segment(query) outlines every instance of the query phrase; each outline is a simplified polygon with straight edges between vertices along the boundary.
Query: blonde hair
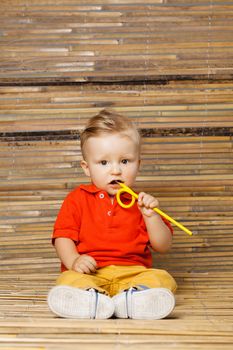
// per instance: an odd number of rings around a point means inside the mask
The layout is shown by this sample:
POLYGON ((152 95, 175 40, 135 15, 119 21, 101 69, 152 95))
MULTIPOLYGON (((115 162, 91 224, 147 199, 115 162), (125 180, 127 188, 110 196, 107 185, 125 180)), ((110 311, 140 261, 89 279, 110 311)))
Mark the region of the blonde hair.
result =
POLYGON ((95 137, 99 136, 104 133, 109 134, 120 133, 124 135, 128 136, 132 139, 137 143, 140 149, 141 139, 140 134, 136 127, 130 120, 130 119, 123 115, 119 114, 112 110, 108 109, 103 109, 94 117, 90 118, 85 128, 81 133, 80 137, 81 145, 81 150, 84 158, 84 147, 87 140, 91 137, 95 137))

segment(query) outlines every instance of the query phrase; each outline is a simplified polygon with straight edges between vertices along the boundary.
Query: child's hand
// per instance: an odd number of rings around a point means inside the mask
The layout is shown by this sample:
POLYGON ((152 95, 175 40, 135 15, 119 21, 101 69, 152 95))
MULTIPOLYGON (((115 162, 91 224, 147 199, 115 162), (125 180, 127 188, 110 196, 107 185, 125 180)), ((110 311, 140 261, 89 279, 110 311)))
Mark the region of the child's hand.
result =
POLYGON ((77 272, 89 274, 95 272, 97 268, 97 264, 95 260, 95 259, 88 255, 83 254, 83 255, 78 256, 74 261, 71 269, 77 272))
POLYGON ((157 208, 159 207, 159 203, 157 199, 151 195, 143 192, 140 192, 138 196, 138 207, 142 214, 148 217, 154 216, 158 216, 158 215, 154 210, 153 212, 153 208, 157 208))

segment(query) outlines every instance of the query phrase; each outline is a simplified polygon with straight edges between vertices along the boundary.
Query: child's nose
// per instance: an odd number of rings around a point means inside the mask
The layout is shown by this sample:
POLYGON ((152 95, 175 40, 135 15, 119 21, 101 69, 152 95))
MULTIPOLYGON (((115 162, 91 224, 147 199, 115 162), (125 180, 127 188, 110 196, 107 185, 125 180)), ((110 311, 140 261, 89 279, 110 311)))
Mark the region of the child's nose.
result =
POLYGON ((113 164, 112 167, 112 174, 120 174, 121 172, 121 168, 119 164, 113 164))

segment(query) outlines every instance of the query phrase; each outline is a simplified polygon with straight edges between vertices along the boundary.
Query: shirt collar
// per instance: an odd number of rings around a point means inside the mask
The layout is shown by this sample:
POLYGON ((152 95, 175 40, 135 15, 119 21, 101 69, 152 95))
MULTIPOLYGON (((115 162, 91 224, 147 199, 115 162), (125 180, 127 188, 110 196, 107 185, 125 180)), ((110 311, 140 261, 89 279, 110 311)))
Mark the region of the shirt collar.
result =
MULTIPOLYGON (((94 193, 102 192, 107 193, 107 192, 99 188, 92 183, 88 184, 81 184, 80 187, 82 189, 86 191, 87 192, 95 194, 94 193)), ((121 194, 122 197, 130 200, 132 196, 131 195, 131 194, 125 192, 121 194)))
POLYGON ((93 193, 97 193, 103 191, 97 187, 93 184, 92 183, 90 184, 81 184, 80 187, 82 189, 86 191, 86 192, 93 193))

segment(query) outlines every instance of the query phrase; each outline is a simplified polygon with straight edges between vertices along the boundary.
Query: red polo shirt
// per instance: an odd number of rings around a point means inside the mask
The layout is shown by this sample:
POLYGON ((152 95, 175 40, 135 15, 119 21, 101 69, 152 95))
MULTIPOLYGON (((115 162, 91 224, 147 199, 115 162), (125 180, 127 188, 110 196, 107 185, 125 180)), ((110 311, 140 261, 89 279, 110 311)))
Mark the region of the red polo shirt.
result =
MULTIPOLYGON (((60 237, 64 237, 69 238, 75 242, 79 254, 87 254, 91 256, 96 260, 98 267, 102 267, 110 265, 141 265, 148 267, 152 267, 152 258, 149 246, 149 239, 145 224, 141 213, 138 208, 136 202, 131 208, 125 209, 118 204, 115 198, 113 203, 106 192, 97 188, 96 185, 82 185, 68 194, 63 203, 54 226, 53 239, 60 237)), ((129 201, 127 194, 123 194, 124 202, 129 201)), ((62 272, 67 269, 62 264, 62 272)), ((170 224, 164 220, 172 231, 170 224)))

